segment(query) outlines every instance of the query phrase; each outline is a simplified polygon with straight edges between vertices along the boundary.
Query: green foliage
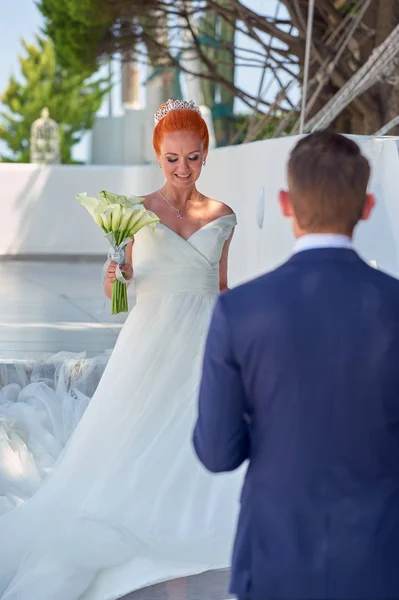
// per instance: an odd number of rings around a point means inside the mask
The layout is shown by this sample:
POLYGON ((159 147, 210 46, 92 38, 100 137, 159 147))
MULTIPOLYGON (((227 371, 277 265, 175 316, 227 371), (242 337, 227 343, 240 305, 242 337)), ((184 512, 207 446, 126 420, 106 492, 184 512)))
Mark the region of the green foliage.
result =
POLYGON ((87 0, 39 0, 38 7, 45 18, 45 33, 52 41, 55 47, 57 60, 60 65, 75 73, 84 73, 88 76, 96 72, 99 65, 99 46, 103 43, 108 28, 114 24, 114 16, 111 11, 113 0, 102 0, 100 7, 98 1, 87 0))
MULTIPOLYGON (((164 72, 164 92, 165 100, 169 97, 180 97, 178 86, 179 72, 171 63, 169 42, 176 37, 176 29, 172 27, 167 15, 168 10, 172 13, 174 9, 172 0, 160 4, 154 0, 81 0, 38 0, 38 6, 45 18, 45 32, 53 41, 57 57, 61 64, 75 72, 93 73, 104 59, 115 53, 134 55, 138 45, 144 43, 149 61, 158 73, 164 72), (174 69, 174 77, 169 77, 174 69)), ((202 15, 198 20, 198 42, 206 59, 216 67, 216 75, 228 82, 227 86, 206 78, 209 68, 205 60, 202 65, 202 71, 205 77, 200 80, 205 103, 215 113, 214 126, 217 144, 225 145, 229 140, 235 97, 234 92, 236 55, 234 46, 236 29, 234 16, 228 21, 204 1, 205 10, 197 13, 202 15)), ((198 4, 185 0, 184 5, 189 12, 198 10, 198 4)), ((219 0, 221 7, 228 10, 232 0, 219 0)))
POLYGON ((350 14, 352 14, 352 16, 356 16, 359 12, 361 9, 361 5, 359 5, 359 3, 354 0, 348 2, 344 2, 342 5, 338 6, 338 12, 344 17, 350 14))
POLYGON ((72 149, 75 144, 79 143, 85 130, 89 130, 92 126, 105 94, 110 90, 110 83, 108 79, 87 80, 84 75, 71 74, 57 64, 52 42, 37 36, 37 45, 29 44, 22 40, 22 45, 27 55, 19 58, 22 75, 22 84, 11 75, 8 87, 0 97, 1 102, 8 108, 7 112, 0 113, 3 119, 0 129, 0 138, 4 140, 12 154, 8 156, 0 156, 1 162, 29 162, 29 151, 30 129, 33 122, 40 117, 41 110, 45 107, 49 107, 50 115, 60 126, 60 137, 61 159, 63 163, 72 163, 72 149))
MULTIPOLYGON (((257 132, 252 141, 259 141, 273 137, 277 128, 280 124, 283 116, 275 116, 262 125, 262 123, 265 119, 264 115, 257 115, 241 113, 240 114, 236 114, 229 120, 230 134, 229 144, 238 144, 243 143, 247 135, 250 126, 254 128, 257 132)), ((287 125, 281 135, 289 135, 299 115, 294 115, 291 120, 287 125)))
MULTIPOLYGON (((207 10, 200 20, 199 27, 199 40, 202 46, 202 50, 209 61, 216 65, 217 71, 225 80, 234 85, 235 79, 235 55, 234 46, 236 29, 234 23, 229 23, 213 10, 207 10)), ((201 86, 205 104, 211 108, 213 117, 216 141, 218 146, 228 145, 234 126, 234 118, 233 114, 234 102, 234 93, 225 87, 207 79, 201 79, 201 86)), ((228 7, 230 0, 221 0, 221 4, 228 7)), ((205 64, 202 69, 204 73, 208 70, 205 64)))
POLYGON ((169 56, 168 17, 160 8, 156 0, 123 0, 119 2, 111 0, 38 0, 38 7, 45 19, 45 32, 53 42, 57 61, 71 73, 84 73, 89 76, 114 55, 130 59, 137 53, 137 48, 144 43, 149 63, 162 76, 164 84, 164 102, 170 97, 180 97, 179 74, 169 56))
POLYGON ((38 7, 45 19, 45 33, 53 41, 57 58, 61 65, 74 72, 90 75, 97 71, 100 65, 116 53, 130 54, 139 42, 145 43, 151 64, 156 67, 165 64, 164 50, 158 38, 163 38, 165 28, 167 29, 167 18, 159 8, 158 3, 145 0, 124 0, 118 2, 111 0, 38 0, 38 7))

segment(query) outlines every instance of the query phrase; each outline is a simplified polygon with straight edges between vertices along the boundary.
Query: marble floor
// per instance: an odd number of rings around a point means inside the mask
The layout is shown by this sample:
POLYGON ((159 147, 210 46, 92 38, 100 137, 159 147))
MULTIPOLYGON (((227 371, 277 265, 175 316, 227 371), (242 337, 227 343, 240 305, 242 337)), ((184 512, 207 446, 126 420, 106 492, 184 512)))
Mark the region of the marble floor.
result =
POLYGON ((0 360, 37 358, 62 351, 75 352, 86 351, 89 356, 99 353, 113 346, 126 315, 110 316, 110 305, 102 290, 101 263, 54 263, 3 261, 0 265, 0 360))
POLYGON ((157 585, 150 588, 129 594, 122 600, 223 600, 230 597, 227 594, 229 580, 229 572, 224 570, 222 571, 214 571, 164 584, 157 585))

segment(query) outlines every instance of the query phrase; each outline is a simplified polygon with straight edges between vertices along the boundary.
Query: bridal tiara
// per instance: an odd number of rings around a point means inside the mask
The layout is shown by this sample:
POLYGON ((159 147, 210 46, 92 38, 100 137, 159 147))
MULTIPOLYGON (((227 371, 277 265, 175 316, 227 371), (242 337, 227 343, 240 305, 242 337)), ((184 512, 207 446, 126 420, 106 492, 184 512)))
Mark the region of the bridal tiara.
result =
POLYGON ((195 101, 175 100, 169 99, 165 104, 158 109, 154 116, 154 121, 155 127, 171 110, 177 110, 181 109, 192 110, 196 112, 201 116, 202 116, 200 109, 194 102, 195 101))

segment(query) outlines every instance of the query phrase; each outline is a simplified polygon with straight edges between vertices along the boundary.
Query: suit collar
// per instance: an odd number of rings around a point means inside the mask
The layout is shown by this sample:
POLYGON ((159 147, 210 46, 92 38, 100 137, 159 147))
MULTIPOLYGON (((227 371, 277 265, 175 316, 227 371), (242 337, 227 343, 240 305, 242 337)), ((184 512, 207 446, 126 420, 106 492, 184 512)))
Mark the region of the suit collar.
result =
POLYGON ((295 253, 288 261, 288 263, 305 262, 334 261, 339 261, 352 263, 361 262, 363 261, 356 252, 351 248, 338 247, 334 248, 328 247, 323 248, 313 248, 295 253))

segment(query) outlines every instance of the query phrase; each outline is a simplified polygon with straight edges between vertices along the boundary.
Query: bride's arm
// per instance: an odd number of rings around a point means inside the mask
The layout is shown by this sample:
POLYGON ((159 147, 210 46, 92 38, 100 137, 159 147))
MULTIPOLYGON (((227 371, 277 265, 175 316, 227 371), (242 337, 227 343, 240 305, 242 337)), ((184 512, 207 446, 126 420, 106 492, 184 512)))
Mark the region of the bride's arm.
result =
POLYGON ((229 250, 232 238, 234 234, 234 228, 231 234, 225 243, 223 249, 219 265, 219 288, 221 293, 228 290, 228 258, 229 250))
MULTIPOLYGON (((116 277, 115 272, 116 266, 116 262, 110 262, 107 269, 104 281, 104 290, 106 295, 110 300, 112 297, 112 284, 116 277)), ((126 247, 126 263, 121 269, 126 275, 128 280, 132 279, 133 274, 132 259, 132 248, 134 243, 133 239, 126 247)))

